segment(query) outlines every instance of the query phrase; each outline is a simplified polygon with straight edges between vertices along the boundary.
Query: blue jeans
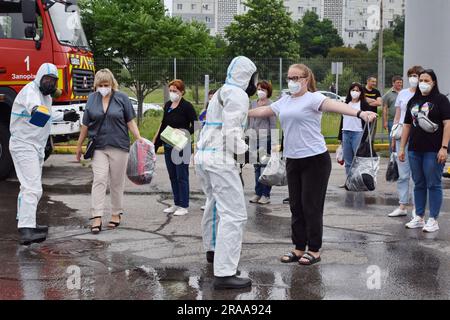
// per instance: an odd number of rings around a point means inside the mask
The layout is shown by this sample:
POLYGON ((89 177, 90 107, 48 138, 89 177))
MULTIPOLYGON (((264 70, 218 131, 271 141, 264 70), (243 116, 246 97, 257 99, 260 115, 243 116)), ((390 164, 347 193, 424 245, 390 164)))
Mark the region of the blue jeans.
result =
POLYGON ((260 197, 264 196, 270 198, 270 195, 272 187, 263 184, 258 181, 262 173, 266 166, 256 165, 254 166, 255 170, 255 191, 256 195, 260 197))
MULTIPOLYGON (((185 208, 189 208, 189 164, 182 162, 179 164, 175 164, 172 158, 172 152, 173 148, 167 145, 164 145, 165 159, 166 165, 169 175, 171 183, 172 190, 174 198, 174 205, 180 207, 185 208)), ((180 152, 180 157, 183 158, 183 152, 180 152)))
MULTIPOLYGON (((399 196, 399 205, 406 205, 410 204, 410 193, 411 195, 411 203, 414 204, 414 195, 413 188, 411 184, 411 172, 409 160, 409 153, 405 151, 405 162, 400 162, 397 157, 397 162, 399 174, 399 178, 397 182, 397 189, 399 196)), ((396 140, 396 151, 398 155, 400 148, 400 140, 396 140)), ((408 150, 408 144, 405 148, 405 150, 408 150)))
POLYGON ((442 179, 442 173, 445 165, 437 163, 437 153, 433 152, 419 152, 409 151, 409 161, 413 179, 415 186, 414 190, 416 214, 422 218, 425 214, 427 195, 428 193, 429 201, 430 217, 436 219, 440 216, 439 215, 443 200, 442 179))
POLYGON ((393 120, 388 120, 388 132, 389 148, 389 152, 391 153, 393 152, 392 147, 392 140, 390 136, 390 134, 392 130, 393 124, 393 120))
POLYGON ((363 134, 362 130, 361 132, 348 131, 344 130, 342 134, 342 144, 344 157, 346 174, 348 175, 350 172, 351 165, 356 154, 361 141, 363 134))

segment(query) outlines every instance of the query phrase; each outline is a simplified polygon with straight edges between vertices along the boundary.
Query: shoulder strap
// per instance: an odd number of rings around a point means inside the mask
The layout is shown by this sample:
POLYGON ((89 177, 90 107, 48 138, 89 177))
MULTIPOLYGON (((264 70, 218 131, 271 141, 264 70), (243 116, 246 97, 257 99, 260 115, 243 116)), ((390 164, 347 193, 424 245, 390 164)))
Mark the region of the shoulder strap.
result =
MULTIPOLYGON (((107 116, 108 112, 110 108, 111 103, 113 99, 114 95, 115 92, 113 90, 109 101, 108 106, 103 118, 97 131, 95 136, 97 136, 99 133, 107 116)), ((103 110, 103 105, 102 108, 103 110)))

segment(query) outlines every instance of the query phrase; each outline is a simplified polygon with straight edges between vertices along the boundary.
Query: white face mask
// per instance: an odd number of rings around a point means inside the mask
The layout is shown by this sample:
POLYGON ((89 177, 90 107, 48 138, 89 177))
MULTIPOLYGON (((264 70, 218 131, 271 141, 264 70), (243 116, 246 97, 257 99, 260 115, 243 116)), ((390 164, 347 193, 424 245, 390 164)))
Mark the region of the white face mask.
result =
POLYGON ((409 77, 409 83, 411 88, 417 88, 417 87, 419 83, 419 79, 416 77, 409 77))
POLYGON ((361 94, 361 92, 357 91, 351 91, 351 95, 352 99, 359 99, 359 98, 361 94))
POLYGON ((265 99, 267 97, 267 93, 263 90, 258 90, 257 93, 259 99, 265 99))
POLYGON ((291 94, 298 94, 302 89, 302 84, 298 82, 295 82, 291 80, 291 81, 288 82, 288 87, 291 94))
POLYGON ((430 84, 423 82, 422 81, 419 85, 419 88, 422 93, 423 94, 427 94, 431 92, 432 86, 430 84))
POLYGON ((111 92, 111 87, 98 87, 97 89, 97 93, 98 92, 104 97, 108 96, 111 92))
POLYGON ((180 100, 180 95, 174 92, 170 92, 169 95, 170 95, 170 99, 172 102, 176 102, 180 100))

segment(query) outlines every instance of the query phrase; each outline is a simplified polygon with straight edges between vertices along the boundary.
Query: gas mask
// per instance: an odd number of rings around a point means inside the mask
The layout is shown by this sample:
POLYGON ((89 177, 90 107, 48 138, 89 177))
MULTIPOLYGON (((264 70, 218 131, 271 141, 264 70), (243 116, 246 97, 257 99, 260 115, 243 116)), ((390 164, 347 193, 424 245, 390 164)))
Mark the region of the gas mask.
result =
POLYGON ((52 76, 48 76, 46 75, 41 79, 39 88, 41 92, 44 96, 53 95, 56 93, 57 89, 56 84, 57 86, 57 78, 56 78, 52 76))
POLYGON ((258 75, 258 74, 256 71, 252 76, 249 82, 247 89, 245 90, 248 96, 250 97, 254 95, 257 91, 258 75))

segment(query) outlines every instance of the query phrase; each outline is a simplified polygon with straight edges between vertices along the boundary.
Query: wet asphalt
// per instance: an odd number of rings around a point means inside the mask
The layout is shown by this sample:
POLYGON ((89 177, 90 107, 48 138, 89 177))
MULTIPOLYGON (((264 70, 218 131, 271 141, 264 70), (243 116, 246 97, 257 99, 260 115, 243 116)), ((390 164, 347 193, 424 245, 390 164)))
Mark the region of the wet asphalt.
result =
MULTIPOLYGON (((429 235, 419 230, 407 230, 404 225, 410 217, 394 218, 386 217, 397 205, 395 185, 385 183, 381 172, 377 189, 374 193, 350 193, 336 187, 342 183, 344 173, 341 167, 334 165, 326 200, 324 222, 324 243, 321 263, 307 267, 296 264, 281 264, 278 257, 291 250, 289 206, 281 202, 287 195, 286 187, 274 188, 270 206, 248 204, 248 218, 239 268, 241 275, 250 277, 253 282, 252 289, 217 291, 212 288, 213 273, 212 266, 206 262, 201 240, 201 221, 204 198, 192 169, 190 213, 180 218, 165 214, 161 211, 171 204, 169 184, 163 161, 159 158, 157 176, 150 186, 137 187, 127 183, 125 199, 126 212, 122 225, 116 230, 106 230, 97 235, 91 235, 88 227, 91 173, 88 163, 82 166, 73 162, 70 156, 54 155, 44 168, 44 194, 38 207, 38 222, 50 226, 49 237, 44 243, 27 246, 19 246, 16 225, 16 206, 19 183, 13 178, 0 183, 0 299, 52 299, 207 300, 216 299, 241 300, 390 299, 450 299, 450 225, 449 221, 450 199, 450 181, 444 181, 444 206, 439 220, 441 231, 429 235)), ((253 169, 245 168, 246 197, 252 196, 253 169)), ((106 228, 109 215, 103 221, 106 228)))

